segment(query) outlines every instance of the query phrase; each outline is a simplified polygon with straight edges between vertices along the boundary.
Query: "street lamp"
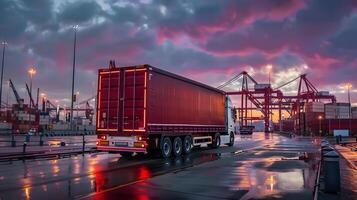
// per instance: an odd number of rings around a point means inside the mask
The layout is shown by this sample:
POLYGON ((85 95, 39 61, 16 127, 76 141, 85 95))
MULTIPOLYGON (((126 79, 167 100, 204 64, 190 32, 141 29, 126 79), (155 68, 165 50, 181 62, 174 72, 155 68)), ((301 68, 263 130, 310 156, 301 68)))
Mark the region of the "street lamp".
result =
POLYGON ((352 84, 351 83, 347 83, 346 86, 348 94, 349 110, 349 131, 351 134, 351 120, 352 116, 350 115, 352 115, 351 110, 351 104, 350 91, 352 87, 352 84))
POLYGON ((77 110, 77 121, 78 119, 79 113, 78 108, 79 110, 79 93, 80 95, 79 91, 76 92, 76 96, 77 110))
POLYGON ((271 82, 271 76, 272 66, 270 63, 268 66, 267 64, 268 74, 269 78, 268 76, 269 79, 269 85, 271 82))
MULTIPOLYGON (((272 65, 270 64, 266 66, 268 70, 269 85, 269 88, 271 88, 271 84, 270 86, 271 82, 271 77, 272 65)), ((273 121, 273 116, 271 115, 273 115, 272 111, 270 115, 268 114, 270 117, 271 121, 273 121)), ((271 112, 271 110, 272 106, 270 105, 269 107, 271 112)), ((270 98, 270 89, 269 91, 269 100, 270 98)))
POLYGON ((30 78, 30 102, 29 100, 30 104, 29 102, 30 108, 30 112, 29 116, 30 120, 29 123, 31 129, 32 111, 32 104, 31 100, 32 94, 32 79, 33 77, 36 73, 36 71, 34 67, 30 67, 30 69, 28 71, 30 78))
POLYGON ((71 130, 73 130, 73 115, 74 93, 74 88, 75 74, 75 70, 76 52, 76 48, 77 36, 77 32, 79 27, 80 26, 77 25, 73 26, 74 36, 73 53, 73 61, 72 78, 72 84, 71 99, 71 103, 70 118, 70 122, 71 130))
MULTIPOLYGON (((33 77, 36 73, 36 69, 33 67, 31 67, 28 71, 30 78, 30 94, 32 97, 32 79, 33 77)), ((32 108, 31 99, 30 100, 30 108, 32 108)))
POLYGON ((1 107, 2 101, 2 90, 3 74, 4 67, 5 57, 5 50, 7 43, 8 42, 4 41, 1 44, 3 45, 3 49, 2 60, 1 75, 0 82, 1 86, 0 87, 0 111, 2 107, 2 105, 1 107))
POLYGON ((350 83, 348 83, 344 86, 347 88, 348 96, 348 101, 351 105, 350 93, 351 87, 352 89, 352 84, 350 83))
POLYGON ((321 122, 323 118, 321 115, 319 117, 318 115, 319 123, 319 134, 321 137, 322 133, 321 122))
POLYGON ((46 94, 45 93, 41 93, 40 96, 41 96, 42 106, 42 111, 45 112, 46 111, 45 106, 46 102, 45 104, 46 98, 46 94))

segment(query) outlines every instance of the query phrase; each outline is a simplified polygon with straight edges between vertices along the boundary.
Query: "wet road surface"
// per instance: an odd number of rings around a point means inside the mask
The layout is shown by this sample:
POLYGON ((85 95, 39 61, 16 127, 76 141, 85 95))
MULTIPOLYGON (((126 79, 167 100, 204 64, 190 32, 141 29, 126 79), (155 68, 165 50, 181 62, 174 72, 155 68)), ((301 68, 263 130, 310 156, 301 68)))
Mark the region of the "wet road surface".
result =
POLYGON ((138 157, 129 160, 121 159, 119 154, 112 154, 100 153, 75 156, 67 158, 47 160, 28 160, 24 162, 18 161, 10 163, 0 162, 0 199, 138 199, 142 200, 151 199, 249 199, 267 198, 276 199, 282 198, 303 199, 311 199, 317 166, 315 158, 318 146, 310 139, 292 139, 273 134, 256 133, 249 137, 237 137, 235 147, 223 147, 219 149, 207 149, 197 150, 190 155, 166 160, 156 158, 138 157), (307 160, 299 160, 304 154, 307 160))

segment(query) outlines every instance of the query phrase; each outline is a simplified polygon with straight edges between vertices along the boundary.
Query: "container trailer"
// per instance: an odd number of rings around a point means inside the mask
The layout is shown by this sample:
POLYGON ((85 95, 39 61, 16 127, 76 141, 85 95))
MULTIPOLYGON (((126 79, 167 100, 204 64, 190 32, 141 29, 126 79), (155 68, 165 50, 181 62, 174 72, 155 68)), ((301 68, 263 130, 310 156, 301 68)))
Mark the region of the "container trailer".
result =
POLYGON ((222 144, 234 145, 234 134, 235 136, 233 108, 231 101, 225 92, 209 86, 169 72, 147 65, 143 65, 123 67, 116 67, 112 61, 109 68, 99 69, 98 76, 98 82, 96 130, 98 138, 97 149, 103 151, 118 152, 125 157, 132 156, 134 152, 141 153, 147 153, 158 150, 164 158, 190 153, 193 147, 197 146, 206 145, 217 148, 222 144))

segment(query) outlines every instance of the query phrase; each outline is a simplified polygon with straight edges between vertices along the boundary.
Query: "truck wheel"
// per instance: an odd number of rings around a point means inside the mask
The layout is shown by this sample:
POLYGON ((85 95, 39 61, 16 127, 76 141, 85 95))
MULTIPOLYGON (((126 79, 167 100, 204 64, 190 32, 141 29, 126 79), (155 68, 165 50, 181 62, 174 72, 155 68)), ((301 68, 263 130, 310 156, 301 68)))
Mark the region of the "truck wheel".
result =
POLYGON ((234 144, 234 135, 232 131, 230 134, 230 143, 229 141, 228 146, 233 146, 234 144))
POLYGON ((182 146, 182 141, 180 137, 175 137, 173 143, 173 152, 175 156, 175 157, 179 157, 182 153, 182 149, 184 148, 182 148, 183 144, 182 146))
POLYGON ((172 145, 171 141, 169 137, 164 137, 162 142, 161 145, 161 153, 164 158, 169 158, 171 155, 172 149, 172 145))
POLYGON ((131 158, 133 156, 133 152, 119 152, 122 157, 125 158, 131 158))
POLYGON ((214 140, 212 142, 212 148, 219 148, 221 142, 220 135, 219 133, 216 133, 214 137, 214 140))
POLYGON ((185 136, 183 143, 183 152, 184 154, 188 154, 191 153, 192 149, 192 140, 191 136, 185 136))

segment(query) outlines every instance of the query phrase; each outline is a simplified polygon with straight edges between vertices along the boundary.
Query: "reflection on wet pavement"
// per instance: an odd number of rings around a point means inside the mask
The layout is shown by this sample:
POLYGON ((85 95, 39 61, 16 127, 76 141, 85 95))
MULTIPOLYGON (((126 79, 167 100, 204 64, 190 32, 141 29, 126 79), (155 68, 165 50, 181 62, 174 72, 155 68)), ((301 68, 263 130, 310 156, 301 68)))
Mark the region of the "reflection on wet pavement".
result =
POLYGON ((249 150, 241 154, 221 154, 225 156, 213 162, 207 162, 201 165, 193 167, 175 174, 171 173, 149 179, 139 183, 134 183, 124 187, 120 187, 88 197, 88 199, 111 199, 119 196, 123 198, 134 199, 143 198, 137 195, 145 195, 145 199, 255 199, 311 199, 317 167, 317 161, 316 156, 318 156, 317 146, 311 140, 293 140, 280 136, 272 134, 268 135, 262 134, 256 134, 249 138, 238 138, 238 141, 249 141, 253 136, 256 140, 262 139, 259 146, 247 148, 249 150), (279 147, 279 145, 283 147, 282 151, 279 147), (268 148, 273 146, 274 150, 268 148))
POLYGON ((0 199, 55 199, 81 198, 92 199, 111 199, 121 197, 121 199, 229 199, 284 198, 300 199, 311 198, 316 168, 316 158, 317 149, 312 140, 296 140, 273 134, 256 133, 251 136, 236 137, 236 147, 225 147, 218 149, 209 149, 196 151, 190 155, 166 160, 160 159, 150 159, 146 157, 140 157, 128 160, 120 159, 118 154, 108 154, 102 153, 51 160, 35 160, 23 162, 0 163, 0 199), (308 159, 299 159, 306 153, 308 159))

